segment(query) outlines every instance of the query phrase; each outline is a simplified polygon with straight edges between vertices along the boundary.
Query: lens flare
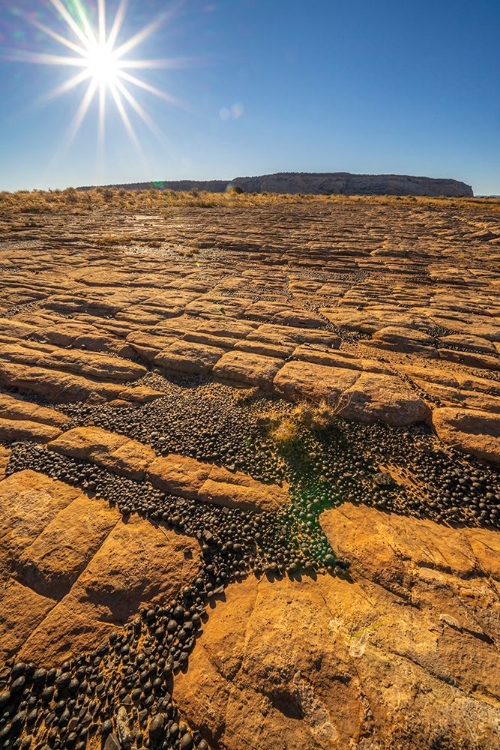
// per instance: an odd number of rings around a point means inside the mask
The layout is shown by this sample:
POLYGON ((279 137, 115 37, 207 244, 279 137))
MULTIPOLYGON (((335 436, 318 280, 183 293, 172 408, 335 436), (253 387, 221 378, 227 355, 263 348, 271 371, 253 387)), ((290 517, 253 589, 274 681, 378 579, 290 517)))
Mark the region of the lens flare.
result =
POLYGON ((108 98, 113 101, 131 141, 138 147, 138 140, 128 114, 126 105, 159 137, 159 130, 131 91, 131 87, 139 88, 172 104, 182 107, 182 102, 127 71, 132 69, 175 68, 182 67, 191 62, 186 58, 146 59, 129 59, 130 52, 147 40, 168 19, 166 12, 119 45, 117 41, 126 15, 128 0, 121 0, 108 30, 106 0, 98 0, 96 24, 83 0, 48 0, 57 15, 57 29, 43 23, 33 14, 24 16, 26 21, 65 48, 63 54, 53 54, 45 52, 31 52, 24 49, 12 50, 5 56, 9 59, 33 64, 75 67, 81 70, 51 92, 43 99, 50 100, 86 83, 86 88, 70 129, 69 142, 73 140, 81 125, 94 98, 98 98, 98 135, 101 148, 104 140, 106 113, 108 98), (61 21, 66 25, 66 37, 59 28, 61 21))

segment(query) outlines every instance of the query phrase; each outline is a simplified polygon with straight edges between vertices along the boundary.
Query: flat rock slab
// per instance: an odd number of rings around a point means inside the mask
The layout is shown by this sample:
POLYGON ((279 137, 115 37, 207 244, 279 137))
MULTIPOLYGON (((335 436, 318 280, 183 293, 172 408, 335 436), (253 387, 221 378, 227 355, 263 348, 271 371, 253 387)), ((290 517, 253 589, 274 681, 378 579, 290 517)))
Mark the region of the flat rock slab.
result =
POLYGON ((188 498, 200 500, 231 508, 239 508, 256 512, 277 510, 289 501, 288 492, 277 485, 263 485, 242 472, 230 472, 226 469, 201 462, 191 458, 171 454, 165 457, 159 457, 150 465, 147 475, 150 482, 159 489, 188 498))
POLYGON ((127 523, 119 520, 65 597, 53 608, 25 642, 19 654, 19 658, 49 665, 60 663, 74 654, 86 652, 99 644, 110 631, 126 623, 144 605, 164 604, 176 596, 180 587, 187 585, 196 574, 200 561, 198 544, 193 540, 176 534, 160 526, 155 527, 148 521, 133 515, 127 523))
POLYGON ((489 341, 486 339, 478 336, 463 334, 450 334, 439 338, 439 342, 445 347, 458 347, 469 350, 482 352, 488 354, 496 354, 497 350, 494 343, 489 341))
MULTIPOLYGON (((40 532, 34 541, 26 547, 16 560, 13 567, 16 579, 40 595, 59 600, 66 594, 101 545, 108 534, 118 521, 117 511, 112 509, 105 500, 90 499, 82 493, 56 515, 40 532)), ((64 492, 66 485, 54 480, 53 492, 64 492)))
POLYGON ((159 457, 149 466, 147 476, 150 482, 160 490, 189 498, 196 499, 203 483, 207 480, 212 467, 189 457, 171 454, 165 457, 159 457))
POLYGON ((485 459, 500 465, 500 414, 493 414, 478 410, 454 408, 438 408, 433 411, 432 416, 433 425, 440 439, 461 451, 472 454, 481 459, 485 459))
POLYGON ((410 351, 416 347, 425 346, 433 346, 435 343, 435 339, 426 333, 417 329, 401 326, 387 326, 373 333, 373 339, 378 342, 387 343, 392 345, 400 351, 410 351))
POLYGON ((50 665, 97 646, 110 630, 125 623, 144 604, 168 601, 176 595, 179 587, 191 581, 199 566, 199 545, 194 541, 134 516, 124 523, 117 509, 111 509, 105 500, 90 499, 79 490, 29 469, 12 475, 0 482, 0 504, 3 510, 0 522, 0 577, 3 587, 0 621, 0 660, 21 649, 19 657, 50 665))
POLYGON ((10 345, 12 346, 3 345, 1 349, 2 359, 7 362, 37 366, 45 368, 67 371, 93 378, 114 381, 124 382, 138 379, 146 373, 146 369, 141 365, 116 357, 112 357, 96 352, 84 352, 77 350, 68 350, 46 345, 30 346, 10 345))
POLYGON ((336 403, 340 395, 349 388, 354 385, 360 375, 359 371, 337 367, 332 367, 300 361, 292 361, 284 364, 274 379, 273 386, 275 391, 288 399, 296 401, 302 399, 326 399, 332 403, 336 403))
POLYGON ((220 379, 256 386, 266 390, 270 390, 275 376, 278 371, 283 364, 283 360, 274 358, 251 352, 241 351, 233 351, 224 354, 215 366, 213 370, 213 375, 220 379))
POLYGON ((338 351, 322 345, 316 344, 302 344, 295 348, 292 355, 292 359, 330 367, 343 368, 377 373, 389 375, 394 375, 393 368, 374 359, 368 359, 359 357, 349 352, 338 351))
POLYGON ((276 485, 264 485, 241 472, 230 472, 223 468, 213 467, 208 478, 201 487, 199 491, 199 499, 231 508, 238 508, 255 512, 266 511, 276 511, 289 502, 287 491, 276 485))
POLYGON ((10 459, 11 451, 10 449, 0 444, 0 481, 4 479, 6 470, 10 459))
POLYGON ((495 371, 500 370, 500 356, 481 353, 476 353, 465 351, 458 351, 451 349, 442 348, 438 350, 439 358, 449 361, 472 367, 495 371))
POLYGON ((426 420, 430 414, 430 409, 420 397, 397 377, 371 373, 362 373, 353 386, 344 391, 339 402, 339 415, 343 417, 366 423, 380 421, 396 427, 409 425, 426 420))
POLYGON ((271 320, 277 323, 287 324, 294 327, 317 328, 325 328, 325 321, 321 316, 289 305, 260 301, 249 306, 245 313, 246 317, 253 318, 259 320, 271 320))
POLYGON ((5 554, 18 553, 32 543, 37 537, 41 530, 53 520, 61 510, 71 503, 81 494, 80 490, 56 482, 46 476, 30 470, 25 470, 5 478, 0 484, 0 505, 2 512, 0 519, 0 541, 5 554))
POLYGON ((0 414, 3 419, 14 420, 25 420, 31 422, 37 422, 55 427, 63 428, 71 422, 70 418, 60 412, 50 408, 39 406, 39 405, 5 393, 0 393, 0 414))
POLYGON ((154 358, 154 362, 165 369, 204 375, 210 373, 212 369, 225 352, 225 349, 221 348, 182 340, 183 341, 177 341, 169 346, 154 358))
POLYGON ((143 479, 146 470, 156 457, 155 452, 148 446, 124 436, 95 427, 79 427, 68 431, 55 440, 49 443, 48 448, 56 452, 76 458, 89 460, 110 471, 137 480, 143 479))
POLYGON ((500 694, 500 660, 491 638, 496 638, 500 624, 500 612, 495 592, 483 586, 483 573, 499 575, 500 548, 493 532, 475 530, 461 531, 407 518, 402 519, 371 509, 346 505, 322 515, 322 526, 335 548, 353 560, 353 582, 321 575, 316 581, 304 576, 301 581, 250 578, 227 588, 225 602, 217 604, 191 657, 188 674, 176 677, 175 696, 192 726, 200 729, 211 745, 227 750, 237 747, 286 747, 294 750, 345 747, 368 740, 374 746, 404 746, 404 737, 411 736, 412 746, 429 747, 438 736, 446 738, 450 746, 459 746, 463 737, 463 716, 468 715, 478 746, 490 750, 497 748, 497 707, 491 696, 500 694), (478 606, 491 613, 477 621, 478 606), (368 706, 371 722, 365 723, 368 706), (432 719, 440 715, 439 727, 432 719))
POLYGON ((40 595, 30 588, 21 584, 14 577, 7 577, 2 582, 2 606, 0 610, 0 664, 2 665, 17 652, 30 635, 43 620, 54 606, 54 600, 40 595))
POLYGON ((158 398, 161 394, 146 386, 126 387, 122 384, 94 380, 71 373, 38 367, 0 361, 0 384, 25 392, 43 396, 53 402, 68 403, 86 400, 91 397, 106 400, 121 398, 132 402, 136 401, 140 403, 158 398))
POLYGON ((28 440, 33 440, 41 442, 47 442, 56 438, 61 434, 61 429, 47 424, 27 420, 15 419, 13 420, 0 418, 0 439, 7 441, 28 440))

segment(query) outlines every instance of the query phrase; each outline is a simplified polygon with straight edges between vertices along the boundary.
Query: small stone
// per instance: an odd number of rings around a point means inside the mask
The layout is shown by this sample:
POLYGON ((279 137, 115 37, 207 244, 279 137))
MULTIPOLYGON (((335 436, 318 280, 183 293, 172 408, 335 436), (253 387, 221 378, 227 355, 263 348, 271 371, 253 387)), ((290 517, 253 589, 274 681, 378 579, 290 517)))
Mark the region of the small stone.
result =
POLYGON ((105 736, 109 735, 112 731, 113 730, 113 726, 111 720, 107 719, 103 723, 100 730, 102 735, 105 736))
POLYGON ((149 727, 149 735, 151 740, 156 741, 162 738, 165 721, 165 716, 162 714, 157 714, 152 720, 149 727))
POLYGON ((24 687, 26 682, 26 678, 22 675, 15 679, 14 681, 11 685, 10 690, 13 695, 22 691, 24 687))
POLYGON ((104 745, 103 750, 121 750, 120 744, 117 738, 114 734, 109 734, 104 745))

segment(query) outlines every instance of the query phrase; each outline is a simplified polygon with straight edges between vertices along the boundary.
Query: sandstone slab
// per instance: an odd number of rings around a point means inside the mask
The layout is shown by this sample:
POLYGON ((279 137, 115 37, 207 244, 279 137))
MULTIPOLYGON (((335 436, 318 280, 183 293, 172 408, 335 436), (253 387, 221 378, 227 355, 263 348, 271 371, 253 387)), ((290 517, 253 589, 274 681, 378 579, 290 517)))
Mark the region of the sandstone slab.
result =
POLYGON ((438 408, 433 411, 432 418, 433 425, 440 439, 458 449, 494 463, 500 464, 500 415, 477 410, 466 410, 458 408, 438 408))
POLYGON ((160 457, 150 464, 147 475, 150 482, 156 487, 163 491, 190 498, 197 498, 200 488, 209 476, 211 469, 210 465, 202 463, 191 458, 172 454, 165 457, 160 457))
POLYGON ((367 423, 378 421, 397 427, 407 425, 426 420, 430 414, 430 410, 423 400, 398 377, 371 373, 362 373, 353 386, 345 390, 339 402, 339 414, 346 418, 367 423))
POLYGON ((33 440, 41 442, 47 442, 56 438, 61 434, 61 430, 56 427, 38 422, 33 421, 18 419, 13 420, 0 418, 0 439, 7 441, 28 440, 33 440))
POLYGON ((306 398, 317 399, 325 398, 332 403, 336 403, 340 395, 354 384, 360 375, 358 371, 335 367, 328 367, 316 364, 299 361, 293 361, 285 364, 280 370, 274 379, 273 386, 276 392, 294 401, 306 398))
POLYGON ((187 584, 196 573, 199 563, 199 548, 196 542, 161 528, 155 527, 148 521, 133 515, 127 523, 118 521, 69 592, 47 615, 27 639, 19 653, 19 658, 49 665, 61 663, 72 655, 87 651, 100 643, 110 631, 125 623, 145 604, 165 603, 176 596, 180 587, 187 584))
POLYGON ((257 320, 271 320, 283 324, 295 327, 316 328, 325 328, 325 322, 323 318, 315 313, 306 311, 306 310, 283 304, 279 304, 271 302, 259 301, 249 306, 244 315, 257 320))
POLYGON ((54 402, 65 402, 84 401, 91 395, 96 394, 105 399, 117 398, 124 390, 123 385, 93 381, 87 378, 69 373, 32 366, 4 362, 0 362, 0 384, 15 388, 23 392, 41 395, 54 402))
POLYGON ((292 359, 321 365, 329 367, 345 368, 350 369, 378 373, 388 375, 393 375, 394 371, 391 367, 374 359, 368 359, 359 357, 354 354, 343 351, 338 351, 316 344, 302 344, 294 349, 292 359))
POLYGON ((0 505, 2 512, 0 519, 0 542, 5 554, 13 554, 22 550, 34 541, 42 528, 52 521, 60 511, 75 500, 81 492, 74 488, 56 483, 48 477, 30 470, 25 470, 5 478, 0 484, 0 505))
POLYGON ((204 501, 231 508, 239 508, 256 512, 265 511, 269 512, 278 510, 290 501, 287 492, 276 485, 263 485, 242 472, 230 472, 224 468, 213 467, 208 478, 199 490, 199 498, 204 501))
POLYGON ((16 419, 42 423, 50 426, 63 428, 71 421, 69 417, 59 411, 38 405, 9 394, 0 393, 0 414, 3 419, 16 420, 16 419))
POLYGON ((421 347, 429 347, 434 345, 435 341, 433 337, 417 329, 400 326, 386 326, 373 334, 373 340, 380 343, 390 345, 399 351, 408 351, 421 350, 421 347))
POLYGON ((475 368, 479 368, 496 371, 500 370, 500 357, 495 355, 482 353, 476 353, 465 351, 459 351, 452 349, 440 348, 438 352, 441 359, 450 361, 475 368))
POLYGON ((170 369, 190 373, 208 374, 225 352, 224 348, 184 341, 176 341, 170 345, 154 358, 154 362, 158 365, 166 369, 170 369))
POLYGON ((68 431, 55 440, 49 442, 48 448, 59 453, 81 459, 89 460, 110 471, 137 480, 142 479, 148 466, 155 460, 156 455, 150 447, 127 437, 95 427, 79 427, 68 431))
POLYGON ((213 370, 213 375, 218 378, 259 387, 263 389, 270 389, 274 378, 283 363, 283 360, 250 352, 242 351, 233 351, 224 354, 215 366, 213 370))
MULTIPOLYGON (((28 545, 13 563, 14 574, 17 580, 42 596, 59 600, 66 594, 90 560, 100 547, 108 534, 118 521, 119 515, 117 511, 111 509, 105 500, 90 499, 82 493, 56 515, 40 532, 34 541, 28 545)), ((54 491, 64 492, 66 486, 60 482, 54 481, 54 491)))
POLYGON ((255 331, 249 334, 248 339, 253 339, 265 341, 273 341, 278 343, 281 341, 292 341, 298 344, 317 344, 337 349, 341 342, 340 337, 336 334, 326 330, 319 330, 316 328, 300 328, 288 325, 268 324, 261 324, 255 331))
POLYGON ((5 473, 9 462, 11 453, 10 449, 0 444, 0 481, 5 477, 5 473))
POLYGON ((479 336, 463 334, 450 334, 439 338, 439 342, 446 347, 459 347, 464 349, 486 353, 496 354, 497 352, 495 344, 479 336))
POLYGON ((112 357, 96 352, 86 352, 75 350, 68 350, 57 347, 39 345, 37 348, 17 345, 7 346, 3 345, 2 350, 2 358, 5 362, 9 362, 71 372, 76 374, 98 379, 124 382, 138 379, 144 375, 146 370, 143 366, 117 357, 112 357))
POLYGON ((53 600, 38 594, 28 587, 24 586, 12 577, 8 577, 2 581, 2 606, 0 610, 0 665, 4 665, 6 661, 17 653, 24 642, 43 620, 54 606, 53 600))

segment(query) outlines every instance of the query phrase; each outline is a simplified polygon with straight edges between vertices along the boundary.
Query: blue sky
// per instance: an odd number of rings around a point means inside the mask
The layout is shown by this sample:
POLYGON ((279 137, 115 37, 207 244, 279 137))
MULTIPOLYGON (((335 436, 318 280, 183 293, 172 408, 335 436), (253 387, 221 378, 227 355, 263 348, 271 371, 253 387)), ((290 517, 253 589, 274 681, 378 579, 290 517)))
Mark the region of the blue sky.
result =
MULTIPOLYGON (((31 54, 79 56, 33 24, 36 20, 75 43, 79 41, 50 0, 0 0, 0 189, 9 190, 175 179, 222 179, 282 171, 348 171, 356 173, 400 173, 456 178, 471 184, 476 194, 500 194, 500 0, 419 0, 410 4, 399 0, 243 0, 131 0, 117 42, 118 46, 168 10, 164 23, 122 59, 183 59, 181 67, 129 70, 135 77, 181 101, 172 104, 129 82, 124 84, 157 129, 154 135, 125 99, 124 104, 140 148, 132 143, 108 90, 105 142, 98 140, 98 96, 94 98, 71 144, 67 143, 70 126, 91 78, 55 99, 40 103, 41 97, 84 69, 23 61, 31 54)), ((59 0, 77 17, 76 4, 80 1, 96 24, 96 0, 59 0)), ((107 0, 108 30, 120 0, 107 0)))

